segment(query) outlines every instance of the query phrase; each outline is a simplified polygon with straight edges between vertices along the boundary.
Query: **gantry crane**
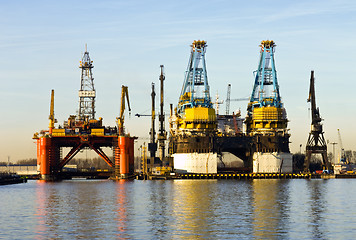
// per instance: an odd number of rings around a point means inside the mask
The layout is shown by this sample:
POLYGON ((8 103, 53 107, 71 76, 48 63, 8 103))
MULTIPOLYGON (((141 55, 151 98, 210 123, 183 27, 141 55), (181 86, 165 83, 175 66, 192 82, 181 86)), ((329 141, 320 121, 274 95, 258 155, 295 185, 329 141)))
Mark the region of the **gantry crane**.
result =
POLYGON ((323 167, 326 170, 331 170, 331 165, 327 158, 327 145, 323 134, 323 130, 321 122, 322 120, 320 116, 319 110, 316 106, 315 88, 314 79, 314 71, 311 71, 310 85, 309 94, 307 101, 311 103, 311 112, 312 118, 311 129, 306 146, 306 155, 304 165, 304 171, 309 173, 309 167, 311 156, 311 154, 322 154, 323 167))
POLYGON ((128 87, 123 85, 122 86, 121 97, 121 101, 120 114, 118 118, 117 116, 118 132, 119 136, 123 136, 125 135, 124 128, 124 119, 125 103, 125 99, 126 97, 129 113, 129 114, 131 113, 130 102, 129 103, 128 87))

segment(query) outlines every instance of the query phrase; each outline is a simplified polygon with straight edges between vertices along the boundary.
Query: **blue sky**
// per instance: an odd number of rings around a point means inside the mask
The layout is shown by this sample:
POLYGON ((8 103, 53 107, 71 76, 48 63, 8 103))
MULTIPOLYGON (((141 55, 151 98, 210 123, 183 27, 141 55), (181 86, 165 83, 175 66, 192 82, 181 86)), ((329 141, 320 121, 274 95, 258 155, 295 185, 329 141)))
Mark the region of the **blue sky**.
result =
MULTIPOLYGON (((60 124, 78 109, 78 92, 80 85, 79 61, 87 43, 90 56, 94 62, 93 76, 97 93, 96 104, 97 117, 103 117, 105 125, 113 126, 119 113, 121 84, 128 85, 133 114, 131 118, 126 117, 126 128, 132 135, 147 138, 149 130, 149 119, 132 117, 136 113, 150 113, 150 84, 155 81, 158 92, 159 65, 164 64, 166 73, 165 92, 166 108, 168 113, 169 103, 177 104, 193 40, 206 40, 208 45, 206 57, 209 83, 212 97, 218 92, 221 98, 225 100, 228 82, 232 84, 231 98, 247 97, 251 94, 253 83, 253 71, 257 68, 260 40, 273 39, 277 44, 275 56, 280 92, 288 114, 291 137, 291 152, 298 152, 300 143, 305 146, 310 128, 310 115, 307 102, 310 71, 315 70, 317 104, 324 122, 325 138, 333 142, 338 141, 337 128, 341 131, 345 149, 356 150, 354 138, 356 131, 354 124, 356 113, 354 102, 356 97, 352 87, 354 82, 356 25, 356 4, 353 0, 317 1, 243 1, 221 0, 187 1, 49 1, 1 0, 0 5, 0 108, 1 112, 0 125, 0 161, 7 161, 8 155, 13 162, 22 159, 36 157, 36 146, 31 138, 34 132, 48 128, 50 90, 55 88, 55 116, 60 124)), ((232 102, 231 110, 241 108, 244 116, 246 112, 246 102, 232 102)))

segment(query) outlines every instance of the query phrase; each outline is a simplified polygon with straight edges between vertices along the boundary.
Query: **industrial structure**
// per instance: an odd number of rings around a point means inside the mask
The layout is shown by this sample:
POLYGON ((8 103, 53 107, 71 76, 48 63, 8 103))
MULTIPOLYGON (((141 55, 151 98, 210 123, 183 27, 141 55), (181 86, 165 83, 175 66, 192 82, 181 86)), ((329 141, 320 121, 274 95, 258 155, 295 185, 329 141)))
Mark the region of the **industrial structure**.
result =
MULTIPOLYGON (((211 102, 205 62, 206 42, 194 40, 183 86, 175 113, 171 113, 170 146, 170 152, 174 159, 174 169, 179 172, 198 173, 215 173, 219 171, 251 171, 255 173, 292 173, 292 155, 289 150, 289 135, 287 127, 288 120, 281 100, 275 67, 274 56, 275 42, 266 40, 261 43, 261 52, 259 65, 255 75, 255 81, 254 86, 247 109, 247 115, 245 119, 246 133, 243 132, 243 118, 240 118, 240 111, 230 113, 230 105, 231 83, 228 86, 225 115, 216 114, 211 102), (235 165, 230 165, 233 161, 235 165)), ((234 101, 242 101, 246 98, 234 99, 234 101)))
POLYGON ((328 160, 327 155, 327 145, 324 136, 323 127, 321 123, 322 120, 320 115, 319 108, 316 107, 315 87, 314 72, 315 71, 311 71, 309 94, 307 101, 311 103, 311 114, 312 118, 311 127, 311 131, 310 131, 306 146, 306 155, 304 165, 304 171, 309 173, 309 167, 312 154, 321 154, 323 163, 323 168, 327 170, 331 170, 331 164, 328 160))
POLYGON ((343 145, 341 136, 340 129, 337 129, 338 133, 339 144, 340 148, 340 153, 339 162, 345 164, 349 164, 349 162, 346 157, 345 151, 343 145))
POLYGON ((159 77, 160 83, 160 104, 159 123, 158 143, 159 153, 159 158, 162 164, 166 163, 165 162, 165 149, 166 151, 165 143, 167 139, 167 133, 165 129, 165 122, 164 103, 164 82, 165 78, 164 71, 164 66, 162 65, 160 66, 161 72, 159 77))
POLYGON ((193 42, 191 46, 191 52, 185 76, 183 85, 175 112, 170 119, 172 128, 170 130, 170 152, 173 157, 174 168, 179 172, 210 173, 217 173, 217 153, 213 151, 213 144, 217 126, 216 115, 215 110, 211 101, 205 60, 206 46, 206 41, 202 41, 198 40, 193 42))
POLYGON ((102 118, 95 119, 95 91, 92 73, 93 64, 89 56, 89 52, 86 50, 80 63, 81 73, 81 86, 79 92, 79 109, 77 115, 70 115, 67 121, 61 126, 55 127, 56 121, 54 115, 54 90, 52 90, 51 97, 49 124, 49 130, 43 130, 39 133, 35 133, 33 138, 37 140, 37 159, 38 169, 42 179, 49 180, 53 180, 61 177, 61 172, 63 168, 77 153, 83 149, 92 149, 111 167, 115 169, 115 178, 128 178, 133 173, 134 159, 134 138, 124 132, 124 126, 125 96, 129 105, 128 91, 126 86, 122 86, 121 105, 121 109, 117 127, 107 127, 102 125, 102 118), (103 147, 112 149, 113 157, 111 158, 104 152, 103 147), (62 156, 63 148, 71 148, 66 156, 62 156))
POLYGON ((275 42, 271 40, 266 40, 261 42, 260 49, 260 58, 258 68, 254 73, 255 77, 254 85, 250 99, 247 108, 247 115, 245 119, 246 129, 246 135, 252 138, 253 144, 252 149, 253 173, 269 172, 286 173, 292 172, 292 155, 289 149, 289 135, 287 127, 288 122, 286 112, 281 99, 275 66, 274 54, 275 50, 275 42))

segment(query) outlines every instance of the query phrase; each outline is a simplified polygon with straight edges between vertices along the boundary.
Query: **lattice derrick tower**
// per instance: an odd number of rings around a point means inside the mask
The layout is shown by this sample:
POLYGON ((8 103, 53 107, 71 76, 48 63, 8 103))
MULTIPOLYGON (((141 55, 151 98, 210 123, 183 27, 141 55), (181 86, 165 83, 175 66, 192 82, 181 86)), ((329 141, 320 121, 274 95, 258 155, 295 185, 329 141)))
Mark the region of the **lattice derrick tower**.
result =
POLYGON ((91 60, 89 56, 89 52, 88 53, 87 48, 80 63, 80 66, 78 67, 82 69, 81 74, 81 86, 79 92, 79 104, 78 119, 83 121, 87 119, 95 119, 95 100, 96 94, 94 86, 94 79, 92 73, 92 68, 94 67, 91 60))
POLYGON ((322 119, 320 115, 319 109, 316 105, 315 87, 314 72, 315 71, 311 71, 310 85, 309 94, 307 101, 311 103, 311 114, 312 116, 311 131, 310 131, 306 146, 306 155, 304 165, 304 171, 309 172, 309 167, 312 154, 321 154, 324 167, 330 170, 330 163, 327 158, 327 144, 325 140, 324 135, 323 128, 321 123, 322 119))
POLYGON ((211 100, 207 76, 206 64, 205 60, 206 46, 207 48, 206 41, 202 41, 198 40, 193 42, 190 56, 187 69, 185 75, 184 82, 180 96, 178 107, 178 114, 184 114, 185 108, 191 108, 199 106, 210 108, 212 108, 212 104, 211 100))
POLYGON ((247 129, 247 133, 252 134, 259 132, 274 132, 285 133, 288 121, 286 116, 286 112, 283 106, 279 90, 279 85, 277 79, 277 74, 275 66, 274 54, 275 50, 275 42, 271 40, 266 40, 261 42, 260 49, 260 56, 258 68, 254 73, 255 77, 254 85, 247 110, 247 116, 245 121, 247 129))

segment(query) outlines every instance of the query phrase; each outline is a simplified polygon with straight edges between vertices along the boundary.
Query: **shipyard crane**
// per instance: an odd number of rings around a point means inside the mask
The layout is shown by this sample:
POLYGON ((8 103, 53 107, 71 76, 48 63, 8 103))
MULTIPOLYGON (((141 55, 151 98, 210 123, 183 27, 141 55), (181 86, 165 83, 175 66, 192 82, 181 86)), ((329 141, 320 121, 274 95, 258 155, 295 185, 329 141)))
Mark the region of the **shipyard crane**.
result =
POLYGON ((251 99, 249 97, 241 98, 231 99, 230 94, 231 96, 231 84, 228 84, 227 92, 226 107, 226 115, 229 115, 230 107, 231 100, 232 101, 247 101, 251 99))
POLYGON ((246 125, 246 132, 251 135, 260 134, 258 133, 264 132, 279 133, 284 134, 286 129, 288 120, 287 119, 285 109, 281 100, 277 78, 277 73, 275 67, 274 53, 276 44, 271 40, 265 40, 261 42, 260 57, 258 68, 254 73, 255 79, 253 89, 247 109, 247 116, 245 121, 246 125))
POLYGON ((340 149, 340 162, 345 163, 347 163, 346 156, 343 146, 342 141, 340 130, 341 129, 336 129, 338 130, 338 134, 340 149))
POLYGON ((173 167, 179 171, 199 173, 216 173, 217 169, 217 153, 213 152, 214 142, 213 137, 217 129, 217 122, 216 113, 211 100, 207 74, 205 57, 207 45, 205 40, 195 40, 191 46, 190 56, 187 68, 185 74, 183 86, 179 98, 178 104, 174 116, 171 109, 172 116, 170 122, 171 127, 170 144, 170 152, 173 157, 173 167))
POLYGON ((118 131, 119 136, 123 136, 125 135, 124 130, 124 119, 125 103, 125 99, 126 97, 129 113, 130 115, 131 111, 130 104, 129 102, 128 87, 123 85, 122 84, 121 98, 121 102, 120 115, 121 116, 117 117, 118 131))
POLYGON ((182 88, 178 105, 178 115, 185 115, 185 108, 193 108, 197 107, 212 108, 212 104, 211 100, 206 69, 205 55, 207 44, 206 46, 206 41, 202 41, 198 40, 193 42, 191 54, 187 69, 185 74, 184 83, 182 88))
POLYGON ((49 134, 52 134, 52 130, 54 129, 54 123, 58 122, 57 121, 54 116, 54 91, 52 88, 51 95, 50 111, 49 120, 49 134))
POLYGON ((311 131, 310 131, 306 146, 306 155, 304 165, 304 171, 309 172, 310 159, 312 154, 322 154, 323 167, 327 170, 331 170, 331 165, 327 158, 327 145, 324 136, 323 127, 321 123, 322 119, 320 115, 319 109, 316 105, 315 88, 314 71, 311 71, 310 85, 309 94, 307 101, 311 103, 311 117, 312 115, 311 131))
POLYGON ((252 138, 253 144, 252 164, 254 173, 261 172, 283 172, 288 173, 292 172, 292 155, 289 149, 289 135, 287 127, 288 121, 285 109, 280 95, 274 56, 276 44, 273 40, 262 40, 260 47, 260 57, 258 67, 254 74, 254 85, 250 96, 250 100, 247 106, 247 115, 245 119, 246 134, 252 138))

